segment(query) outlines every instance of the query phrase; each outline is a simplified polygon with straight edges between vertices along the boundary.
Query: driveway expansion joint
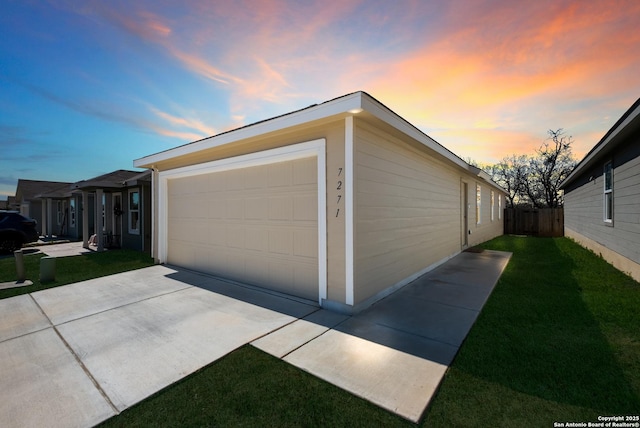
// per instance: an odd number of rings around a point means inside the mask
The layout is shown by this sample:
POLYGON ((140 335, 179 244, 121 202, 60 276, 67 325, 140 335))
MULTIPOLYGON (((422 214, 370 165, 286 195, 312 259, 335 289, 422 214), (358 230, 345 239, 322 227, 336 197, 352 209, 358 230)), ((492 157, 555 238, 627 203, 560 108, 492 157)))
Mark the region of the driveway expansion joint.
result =
POLYGON ((111 408, 118 415, 120 412, 85 365, 77 354, 50 319, 36 300, 30 293, 29 295, 38 309, 39 309, 51 326, 53 330, 73 357, 79 366, 111 408))

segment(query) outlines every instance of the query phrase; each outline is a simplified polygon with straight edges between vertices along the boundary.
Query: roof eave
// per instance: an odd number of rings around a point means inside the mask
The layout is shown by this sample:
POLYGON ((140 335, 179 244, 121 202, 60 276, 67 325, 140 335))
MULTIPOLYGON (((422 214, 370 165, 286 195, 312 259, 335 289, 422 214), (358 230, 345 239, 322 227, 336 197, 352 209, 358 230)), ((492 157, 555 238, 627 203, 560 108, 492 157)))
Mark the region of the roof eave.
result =
POLYGON ((460 158, 367 93, 361 91, 350 94, 316 105, 241 128, 141 158, 134 160, 133 167, 144 168, 153 168, 155 164, 180 156, 196 153, 200 151, 233 143, 233 142, 258 136, 315 121, 337 116, 356 115, 362 111, 366 111, 376 118, 399 130, 463 169, 467 169, 468 164, 460 158))
POLYGON ((580 162, 576 166, 570 174, 560 185, 561 190, 565 188, 579 176, 582 172, 588 168, 597 160, 599 156, 607 150, 611 145, 617 141, 618 137, 622 131, 634 122, 636 126, 640 126, 640 99, 638 99, 621 117, 603 137, 580 162))
POLYGON ((144 168, 151 168, 155 164, 176 157, 190 154, 242 140, 300 125, 306 123, 362 109, 362 93, 358 92, 341 97, 326 103, 316 105, 281 116, 263 121, 225 133, 200 140, 181 146, 134 160, 133 167, 144 168))

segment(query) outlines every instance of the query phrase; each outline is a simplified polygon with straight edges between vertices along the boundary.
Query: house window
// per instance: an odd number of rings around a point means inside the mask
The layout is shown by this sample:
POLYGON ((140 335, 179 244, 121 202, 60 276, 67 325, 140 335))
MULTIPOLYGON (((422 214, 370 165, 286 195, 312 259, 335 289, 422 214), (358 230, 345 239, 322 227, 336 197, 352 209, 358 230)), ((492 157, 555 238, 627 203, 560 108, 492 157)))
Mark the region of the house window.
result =
POLYGON ((495 201, 495 196, 494 191, 491 191, 490 195, 491 211, 491 221, 494 221, 495 201))
POLYGON ((502 219, 501 218, 502 208, 502 196, 500 195, 498 195, 498 220, 502 219))
POLYGON ((481 187, 478 183, 476 186, 476 224, 481 224, 481 187))
POLYGON ((129 190, 128 209, 128 230, 130 234, 140 234, 140 197, 139 190, 129 190))
POLYGON ((69 211, 69 227, 71 227, 75 228, 76 213, 75 206, 75 197, 70 198, 69 211))
POLYGON ((604 167, 604 221, 608 223, 612 223, 613 217, 613 175, 612 162, 607 162, 604 167))

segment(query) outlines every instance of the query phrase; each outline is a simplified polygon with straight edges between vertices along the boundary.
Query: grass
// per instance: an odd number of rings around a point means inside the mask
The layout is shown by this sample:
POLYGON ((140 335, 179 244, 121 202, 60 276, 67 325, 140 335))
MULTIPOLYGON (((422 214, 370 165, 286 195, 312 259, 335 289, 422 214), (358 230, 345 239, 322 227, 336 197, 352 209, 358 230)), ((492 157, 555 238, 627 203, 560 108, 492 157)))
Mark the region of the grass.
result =
MULTIPOLYGON (((596 422, 599 415, 637 415, 640 408, 640 285, 593 254, 565 238, 524 238, 504 236, 483 244, 484 248, 513 252, 513 257, 455 360, 421 422, 420 426, 553 426, 553 422, 596 422)), ((244 346, 219 360, 104 423, 104 427, 157 426, 195 427, 201 426, 408 426, 412 424, 260 351, 249 346, 244 346)))
MULTIPOLYGON (((90 253, 82 255, 56 258, 56 280, 52 282, 41 283, 39 279, 40 260, 44 255, 40 254, 25 254, 24 258, 26 278, 32 281, 33 285, 29 286, 0 290, 0 299, 33 292, 67 284, 145 267, 153 265, 153 258, 141 252, 130 250, 111 250, 98 253, 90 253)), ((0 259, 0 282, 16 281, 16 273, 15 260, 12 256, 0 259)))

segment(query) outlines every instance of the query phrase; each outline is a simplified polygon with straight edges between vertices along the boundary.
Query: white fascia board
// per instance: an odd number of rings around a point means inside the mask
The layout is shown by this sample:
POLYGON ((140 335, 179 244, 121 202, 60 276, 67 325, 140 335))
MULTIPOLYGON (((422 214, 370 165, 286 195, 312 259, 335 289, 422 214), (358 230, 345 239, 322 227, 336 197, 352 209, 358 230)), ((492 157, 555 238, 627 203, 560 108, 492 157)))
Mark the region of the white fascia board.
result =
POLYGON ((424 133, 395 113, 386 108, 378 102, 370 97, 364 95, 362 104, 362 108, 384 122, 397 129, 426 146, 460 167, 464 169, 468 169, 468 164, 443 146, 424 133))
POLYGON ((567 178, 561 183, 560 188, 563 188, 576 178, 584 169, 590 166, 592 161, 614 140, 615 140, 619 133, 637 119, 640 114, 640 107, 637 107, 634 111, 630 113, 626 119, 621 123, 609 134, 605 140, 601 140, 592 150, 592 151, 585 156, 567 178))
POLYGON ((208 149, 225 145, 233 142, 258 136, 310 122, 345 113, 351 110, 356 110, 362 108, 362 93, 358 92, 353 94, 295 112, 264 121, 222 134, 191 143, 138 159, 134 160, 134 166, 140 168, 146 168, 159 162, 208 149))

